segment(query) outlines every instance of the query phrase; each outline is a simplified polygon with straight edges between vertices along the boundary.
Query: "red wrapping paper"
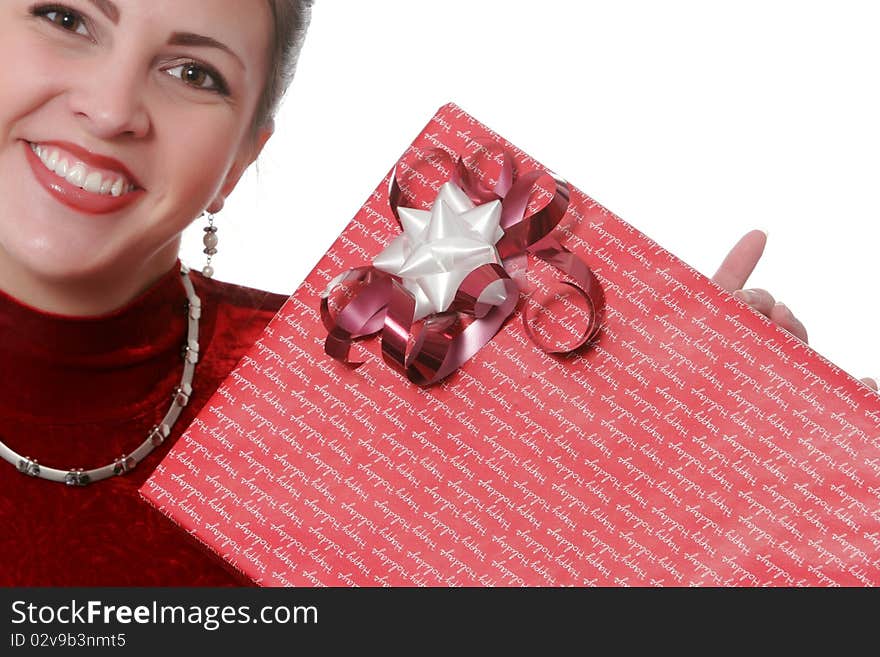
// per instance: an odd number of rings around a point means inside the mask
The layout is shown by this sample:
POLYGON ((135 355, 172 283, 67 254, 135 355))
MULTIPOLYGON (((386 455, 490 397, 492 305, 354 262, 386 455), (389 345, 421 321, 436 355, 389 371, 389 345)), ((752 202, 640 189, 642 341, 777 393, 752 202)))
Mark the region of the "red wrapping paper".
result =
MULTIPOLYGON (((519 315, 559 277, 549 265, 529 260, 527 293, 517 313, 482 351, 441 384, 418 389, 382 362, 377 339, 356 342, 351 359, 366 362, 355 370, 330 359, 322 350, 326 332, 319 315, 320 293, 340 271, 367 264, 400 232, 387 205, 387 176, 141 489, 144 498, 258 584, 276 586, 557 586, 561 585, 858 586, 880 584, 880 396, 738 300, 574 187, 568 213, 556 233, 564 245, 590 266, 604 288, 608 307, 598 342, 567 357, 547 355, 528 339, 519 315)), ((415 176, 407 165, 437 147, 465 156, 487 138, 501 143, 515 158, 520 171, 543 167, 451 103, 440 109, 401 160, 397 174, 407 180, 408 206, 427 208, 450 172, 423 167, 415 176)), ((563 301, 551 310, 556 327, 565 330, 578 311, 563 301)))

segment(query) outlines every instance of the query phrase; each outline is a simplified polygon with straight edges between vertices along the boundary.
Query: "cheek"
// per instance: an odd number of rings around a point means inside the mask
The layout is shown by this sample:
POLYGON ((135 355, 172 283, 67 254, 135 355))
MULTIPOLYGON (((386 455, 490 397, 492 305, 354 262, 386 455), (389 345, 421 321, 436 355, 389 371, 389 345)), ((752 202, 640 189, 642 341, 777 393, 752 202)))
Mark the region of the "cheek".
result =
POLYGON ((62 83, 58 72, 64 64, 64 59, 47 47, 35 47, 35 35, 23 35, 19 32, 7 33, 0 32, 0 89, 2 89, 2 101, 0 105, 1 119, 5 123, 22 117, 39 107, 58 92, 62 83))
POLYGON ((156 107, 152 114, 155 130, 154 143, 156 147, 155 165, 159 167, 154 178, 159 187, 164 187, 177 203, 200 205, 207 205, 220 190, 237 154, 235 138, 241 127, 228 113, 216 109, 188 108, 173 103, 169 105, 156 107))

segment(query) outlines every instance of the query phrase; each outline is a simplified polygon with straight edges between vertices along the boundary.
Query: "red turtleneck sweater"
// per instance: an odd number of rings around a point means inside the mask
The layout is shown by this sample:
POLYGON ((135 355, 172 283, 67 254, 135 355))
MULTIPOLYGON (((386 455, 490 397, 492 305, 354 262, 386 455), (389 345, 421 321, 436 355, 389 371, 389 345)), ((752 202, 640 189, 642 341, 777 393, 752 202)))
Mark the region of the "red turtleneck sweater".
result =
MULTIPOLYGON (((284 302, 284 296, 206 279, 194 271, 191 278, 204 308, 199 326, 200 360, 195 371, 193 395, 169 437, 130 473, 79 488, 22 475, 12 464, 0 461, 0 586, 230 586, 251 584, 138 496, 138 489, 284 302)), ((101 467, 134 450, 168 410, 173 389, 179 384, 183 365, 181 350, 186 340, 185 292, 177 265, 143 294, 114 313, 92 318, 63 317, 34 310, 0 291, 0 439, 16 452, 50 467, 62 469, 101 467)))

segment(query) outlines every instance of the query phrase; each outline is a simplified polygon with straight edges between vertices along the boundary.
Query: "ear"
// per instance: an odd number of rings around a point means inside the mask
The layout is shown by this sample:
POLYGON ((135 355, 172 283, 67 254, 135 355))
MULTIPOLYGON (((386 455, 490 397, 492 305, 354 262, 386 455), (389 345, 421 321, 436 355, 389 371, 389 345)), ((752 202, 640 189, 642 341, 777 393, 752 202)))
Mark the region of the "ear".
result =
POLYGON ((223 208, 225 200, 234 189, 245 171, 259 156, 268 141, 274 133, 274 120, 270 119, 260 128, 255 136, 249 140, 249 144, 243 146, 228 173, 219 193, 207 208, 208 212, 214 214, 219 213, 223 208))

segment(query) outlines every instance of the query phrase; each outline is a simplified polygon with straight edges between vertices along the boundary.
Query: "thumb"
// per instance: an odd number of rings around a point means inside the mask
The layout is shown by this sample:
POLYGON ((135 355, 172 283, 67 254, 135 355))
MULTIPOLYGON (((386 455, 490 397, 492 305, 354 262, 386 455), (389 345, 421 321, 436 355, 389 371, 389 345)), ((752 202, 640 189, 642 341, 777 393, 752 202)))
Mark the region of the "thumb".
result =
POLYGON ((752 230, 741 238, 728 254, 712 278, 713 281, 729 292, 742 289, 763 254, 768 234, 759 230, 752 230))

